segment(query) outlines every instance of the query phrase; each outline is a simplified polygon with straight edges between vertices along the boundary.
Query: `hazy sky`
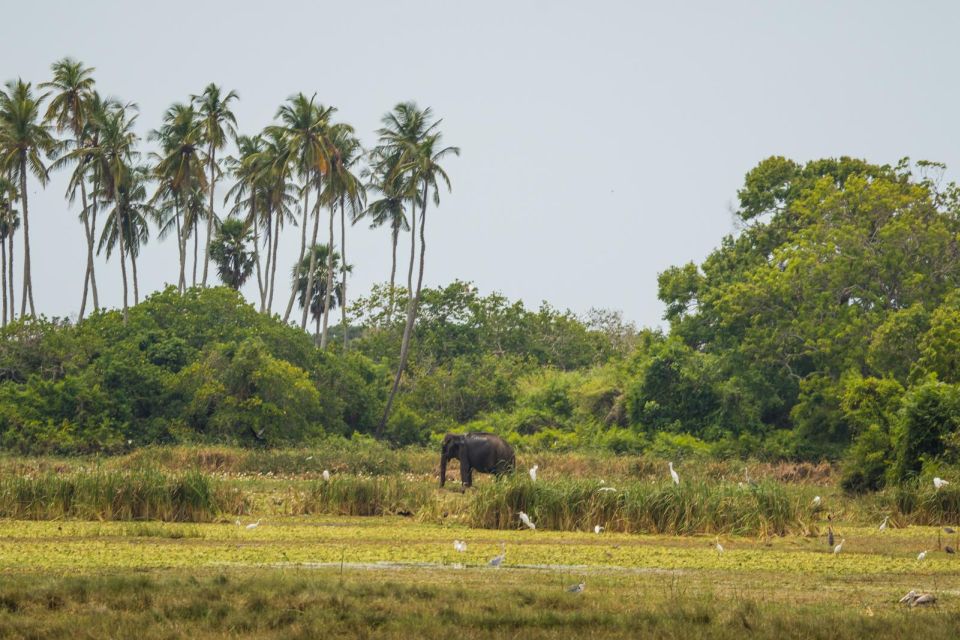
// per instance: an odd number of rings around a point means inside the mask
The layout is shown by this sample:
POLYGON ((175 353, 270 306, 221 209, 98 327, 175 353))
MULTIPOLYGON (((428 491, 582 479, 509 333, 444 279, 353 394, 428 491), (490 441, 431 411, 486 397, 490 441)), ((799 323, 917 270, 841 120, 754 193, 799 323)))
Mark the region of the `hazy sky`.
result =
MULTIPOLYGON (((213 81, 241 95, 235 109, 242 132, 253 133, 267 125, 283 99, 299 90, 339 109, 338 117, 354 125, 365 145, 372 145, 381 115, 399 101, 414 100, 441 115, 446 142, 462 147, 462 156, 446 162, 454 190, 429 217, 426 281, 430 286, 461 278, 537 306, 541 300, 582 313, 592 307, 619 309, 640 325, 659 324, 663 309, 656 297, 656 274, 669 266, 703 258, 732 228, 730 211, 746 171, 773 153, 801 160, 848 154, 891 164, 902 156, 943 161, 958 168, 960 5, 950 2, 494 2, 240 2, 109 2, 26 2, 6 9, 0 32, 0 79, 47 80, 51 62, 68 54, 95 68, 100 91, 140 105, 140 133, 158 126, 163 110, 213 81)), ((87 251, 75 210, 66 210, 63 176, 56 176, 46 190, 30 179, 32 248, 36 305, 48 316, 77 313, 87 251)), ((389 277, 389 233, 358 226, 348 235, 348 261, 354 264, 353 295, 389 277)), ((177 280, 176 243, 151 240, 138 264, 143 292, 177 280)), ((100 261, 98 273, 102 302, 120 303, 119 265, 100 261)), ((299 231, 291 228, 283 239, 278 281, 285 283, 299 247, 299 231)), ((289 289, 278 286, 280 308, 289 289)))

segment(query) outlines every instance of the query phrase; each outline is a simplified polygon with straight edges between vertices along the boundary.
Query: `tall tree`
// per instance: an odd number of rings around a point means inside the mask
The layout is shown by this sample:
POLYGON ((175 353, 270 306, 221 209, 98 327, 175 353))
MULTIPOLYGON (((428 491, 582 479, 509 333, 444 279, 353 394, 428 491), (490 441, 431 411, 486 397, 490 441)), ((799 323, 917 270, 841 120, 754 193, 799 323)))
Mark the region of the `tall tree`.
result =
POLYGON ((388 319, 392 319, 395 305, 395 281, 397 262, 397 249, 400 233, 411 230, 405 212, 405 204, 409 190, 404 184, 405 175, 396 170, 396 156, 384 156, 375 149, 371 155, 371 166, 366 173, 368 180, 367 188, 379 193, 380 197, 372 201, 359 213, 358 218, 369 218, 370 222, 369 227, 373 229, 386 225, 390 228, 391 250, 391 267, 389 283, 389 302, 388 319))
MULTIPOLYGON (((333 264, 334 271, 340 268, 341 258, 337 251, 330 252, 328 245, 321 244, 310 247, 310 255, 304 256, 298 269, 296 264, 292 270, 292 288, 295 292, 300 306, 308 309, 315 323, 315 341, 319 341, 321 329, 320 325, 322 317, 343 302, 342 291, 338 284, 330 296, 326 290, 327 284, 330 280, 326 273, 328 264, 333 264), (316 272, 311 279, 307 271, 311 264, 316 272)), ((352 267, 344 264, 345 271, 352 272, 352 267)))
MULTIPOLYGON (((437 130, 442 120, 432 121, 433 117, 430 107, 420 110, 412 103, 400 103, 384 120, 385 125, 380 131, 381 146, 386 148, 385 155, 394 155, 397 159, 396 171, 408 174, 411 187, 411 197, 415 203, 419 190, 420 206, 420 236, 419 269, 416 290, 411 289, 408 299, 406 323, 404 329, 398 366, 392 387, 380 422, 377 428, 377 437, 381 436, 385 428, 409 353, 409 345, 416 318, 423 278, 425 259, 425 226, 427 205, 431 191, 435 205, 439 205, 439 182, 444 183, 449 191, 451 187, 448 175, 439 162, 450 154, 459 155, 459 148, 442 146, 442 134, 437 130)), ((408 281, 412 280, 411 274, 408 274, 408 281)), ((411 251, 411 271, 413 257, 411 251)))
POLYGON ((27 174, 32 173, 41 184, 45 185, 49 179, 44 157, 50 159, 55 157, 61 145, 53 136, 50 125, 42 121, 41 106, 47 94, 35 95, 31 84, 18 80, 8 82, 5 91, 0 91, 0 172, 12 174, 19 182, 19 186, 24 242, 24 256, 21 316, 26 314, 28 302, 31 315, 35 315, 31 271, 27 174))
POLYGON ((16 230, 19 226, 19 215, 12 205, 19 197, 15 183, 0 174, 0 280, 2 280, 2 318, 3 326, 14 320, 13 269, 13 237, 16 230))
MULTIPOLYGON (((179 231, 178 243, 180 262, 178 286, 181 291, 186 290, 186 244, 189 237, 193 234, 196 246, 196 232, 205 209, 204 205, 197 206, 197 194, 205 191, 207 185, 204 170, 205 159, 202 151, 203 137, 196 110, 190 105, 175 103, 164 114, 162 127, 149 133, 149 139, 160 141, 161 151, 156 158, 154 173, 159 185, 157 197, 165 197, 174 210, 173 216, 179 231)), ((196 257, 195 250, 193 280, 195 285, 196 257)))
MULTIPOLYGON (((85 137, 90 133, 88 106, 94 89, 93 68, 86 67, 80 62, 66 57, 52 64, 53 79, 38 86, 52 91, 44 120, 55 125, 59 133, 69 132, 73 139, 66 142, 71 149, 85 146, 85 137)), ((82 296, 78 320, 82 321, 85 314, 88 292, 92 289, 94 310, 99 310, 99 305, 94 266, 94 230, 90 225, 91 211, 87 196, 87 175, 90 169, 87 156, 77 156, 74 160, 76 166, 68 185, 68 200, 73 202, 79 187, 82 207, 80 217, 83 224, 87 246, 87 257, 82 296)))
POLYGON ((253 252, 253 261, 256 273, 261 313, 265 307, 265 299, 266 289, 264 283, 259 248, 259 228, 265 219, 262 213, 265 209, 262 202, 264 191, 257 161, 258 156, 263 150, 263 140, 261 136, 251 136, 241 135, 236 138, 238 154, 226 159, 226 164, 235 182, 225 196, 224 203, 232 199, 234 204, 230 212, 231 215, 240 216, 247 227, 252 232, 253 252))
MULTIPOLYGON (((359 141, 354 134, 353 128, 348 125, 339 124, 331 127, 331 145, 333 153, 325 182, 326 186, 324 199, 338 205, 340 212, 341 254, 342 258, 341 265, 339 291, 343 299, 340 303, 344 345, 345 350, 348 343, 346 309, 347 284, 346 279, 346 209, 350 209, 352 221, 356 220, 365 205, 365 187, 356 170, 362 156, 362 148, 359 141)), ((333 293, 333 279, 335 274, 332 265, 333 253, 328 251, 326 275, 328 280, 325 285, 327 298, 333 293)), ((325 319, 321 336, 321 345, 326 347, 327 323, 325 319)), ((333 229, 333 221, 331 215, 329 246, 334 246, 333 229)), ((325 303, 325 308, 330 308, 329 299, 325 303)))
POLYGON ((253 254, 248 247, 253 241, 253 235, 244 220, 231 218, 223 221, 218 230, 211 245, 211 256, 217 268, 218 275, 223 283, 235 290, 239 290, 247 280, 253 272, 255 260, 253 254))
POLYGON ((141 247, 149 241, 149 219, 154 218, 156 213, 147 196, 146 184, 149 179, 150 171, 145 167, 134 166, 125 168, 120 174, 120 182, 113 194, 105 193, 102 198, 111 204, 98 245, 98 253, 105 250, 108 260, 114 247, 122 243, 131 265, 135 304, 139 304, 139 290, 136 259, 139 255, 141 247))
MULTIPOLYGON (((131 180, 130 174, 139 156, 135 146, 139 139, 133 130, 136 119, 136 105, 131 104, 111 106, 96 116, 97 138, 84 147, 70 152, 73 156, 88 155, 90 163, 95 163, 99 184, 99 189, 104 199, 109 198, 115 209, 122 200, 121 188, 131 180)), ((125 234, 120 227, 123 215, 114 215, 112 222, 116 235, 120 256, 121 273, 123 285, 123 316, 125 324, 128 318, 129 297, 126 267, 126 249, 125 234)))
POLYGON ((207 219, 206 245, 202 281, 202 287, 207 285, 211 241, 216 219, 214 208, 214 194, 218 169, 216 153, 226 146, 228 135, 236 139, 236 117, 230 109, 230 102, 239 98, 233 90, 224 95, 220 87, 212 83, 206 87, 201 95, 192 96, 192 100, 197 109, 202 139, 207 147, 207 162, 209 173, 209 209, 207 219))
MULTIPOLYGON (((293 165, 303 181, 302 192, 303 204, 300 254, 294 266, 295 270, 300 269, 307 247, 307 227, 311 210, 314 214, 314 221, 311 246, 316 245, 319 222, 319 207, 322 188, 322 177, 328 169, 330 154, 330 145, 328 136, 329 118, 336 109, 315 104, 313 98, 308 99, 301 93, 288 99, 279 109, 276 116, 280 123, 267 128, 284 139, 288 151, 285 160, 293 165), (311 188, 316 190, 317 200, 313 211, 309 205, 309 195, 311 188)), ((296 293, 292 291, 283 319, 288 322, 296 293)), ((314 274, 312 267, 307 278, 314 274)), ((301 327, 305 328, 304 320, 301 327)))

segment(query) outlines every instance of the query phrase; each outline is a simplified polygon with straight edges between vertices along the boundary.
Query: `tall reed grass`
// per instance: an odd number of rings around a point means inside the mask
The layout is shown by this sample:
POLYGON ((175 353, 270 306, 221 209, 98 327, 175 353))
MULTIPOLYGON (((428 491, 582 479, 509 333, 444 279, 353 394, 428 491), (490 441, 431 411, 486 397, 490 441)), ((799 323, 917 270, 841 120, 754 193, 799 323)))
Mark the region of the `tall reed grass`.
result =
POLYGON ((198 471, 176 474, 148 470, 132 471, 110 471, 98 470, 88 473, 27 475, 23 476, 0 475, 0 517, 23 519, 47 519, 70 518, 110 520, 154 520, 188 522, 210 521, 225 513, 241 513, 246 505, 244 497, 238 489, 227 486, 198 471))
POLYGON ((336 475, 329 481, 316 481, 307 486, 294 510, 299 513, 356 516, 404 515, 411 516, 420 512, 426 504, 434 500, 435 490, 434 486, 419 480, 401 476, 356 476, 336 475))

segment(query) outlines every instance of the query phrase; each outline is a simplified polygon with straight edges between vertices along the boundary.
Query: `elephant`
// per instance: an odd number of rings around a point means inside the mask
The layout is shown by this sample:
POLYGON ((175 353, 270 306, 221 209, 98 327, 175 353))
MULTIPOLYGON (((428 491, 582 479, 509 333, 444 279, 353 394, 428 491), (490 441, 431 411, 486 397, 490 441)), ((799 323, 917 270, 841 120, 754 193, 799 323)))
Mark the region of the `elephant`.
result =
POLYGON ((515 454, 510 445, 497 435, 479 432, 463 434, 446 434, 442 444, 440 464, 440 488, 445 485, 447 462, 452 459, 459 459, 461 480, 464 487, 472 486, 472 474, 474 470, 484 473, 493 473, 498 477, 515 469, 515 454))

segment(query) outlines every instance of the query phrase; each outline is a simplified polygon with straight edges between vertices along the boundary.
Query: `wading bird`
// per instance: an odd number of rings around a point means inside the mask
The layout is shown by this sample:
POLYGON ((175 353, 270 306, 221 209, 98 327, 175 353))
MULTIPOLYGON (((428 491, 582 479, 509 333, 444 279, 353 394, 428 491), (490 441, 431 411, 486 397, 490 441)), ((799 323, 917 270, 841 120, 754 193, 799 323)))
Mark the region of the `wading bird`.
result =
POLYGON ((614 492, 617 490, 613 487, 605 486, 598 488, 597 492, 614 492))
POLYGON ((530 468, 528 472, 530 477, 532 481, 536 481, 537 479, 537 472, 539 467, 536 463, 532 468, 530 468))
POLYGON ((501 553, 493 558, 489 562, 489 566, 499 568, 505 560, 506 552, 505 548, 505 544, 501 542, 501 553))
POLYGON ((456 552, 461 553, 465 552, 467 549, 467 543, 464 541, 458 540, 453 541, 453 546, 456 552))
POLYGON ((238 518, 235 522, 235 524, 239 527, 243 526, 242 525, 241 521, 238 518))
POLYGON ((246 527, 247 530, 251 530, 255 529, 260 526, 261 521, 259 518, 258 521, 254 523, 248 524, 246 527))
POLYGON ((944 486, 951 484, 949 482, 938 477, 933 477, 933 483, 937 491, 944 486))
POLYGON ((927 553, 926 549, 918 554, 917 558, 917 562, 925 560, 927 553))
POLYGON ((322 474, 322 476, 323 480, 329 482, 331 476, 329 471, 325 469, 322 474))
POLYGON ((520 521, 531 530, 535 530, 536 526, 525 512, 521 511, 518 513, 520 521))
POLYGON ((889 516, 886 516, 883 521, 880 525, 879 527, 879 531, 884 531, 887 529, 888 525, 889 516))
POLYGON ((821 497, 818 495, 814 497, 812 501, 812 505, 815 507, 819 507, 821 505, 822 501, 821 497))
POLYGON ((594 529, 595 533, 595 534, 599 534, 603 532, 605 529, 603 526, 599 525, 595 525, 594 529))
POLYGON ((835 546, 833 550, 834 555, 838 555, 841 552, 845 539, 841 539, 840 543, 835 546))
POLYGON ((676 485, 680 485, 680 478, 677 472, 674 470, 672 462, 669 462, 669 469, 673 483, 676 485))
POLYGON ((577 584, 567 588, 567 592, 572 593, 582 593, 585 588, 585 582, 581 582, 577 584))
POLYGON ((717 537, 715 543, 715 549, 718 554, 718 555, 722 555, 724 552, 724 548, 719 541, 719 537, 717 537))

